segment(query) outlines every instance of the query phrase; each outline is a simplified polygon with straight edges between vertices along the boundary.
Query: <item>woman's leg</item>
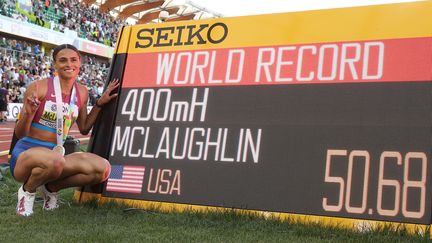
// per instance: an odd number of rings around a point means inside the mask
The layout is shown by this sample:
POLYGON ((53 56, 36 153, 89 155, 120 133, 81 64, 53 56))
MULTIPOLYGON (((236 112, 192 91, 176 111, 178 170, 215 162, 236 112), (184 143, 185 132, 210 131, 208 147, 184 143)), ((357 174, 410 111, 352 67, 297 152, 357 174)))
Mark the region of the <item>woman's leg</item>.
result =
POLYGON ((92 185, 103 182, 109 176, 110 166, 109 162, 105 159, 95 154, 84 152, 76 152, 65 156, 65 164, 63 170, 61 174, 57 179, 46 184, 48 190, 55 192, 65 188, 72 187, 88 185, 92 185))
POLYGON ((41 147, 33 147, 21 153, 18 158, 14 170, 14 176, 16 180, 23 183, 23 187, 25 191, 31 192, 35 192, 37 187, 51 181, 57 180, 62 174, 65 164, 65 159, 59 154, 47 148, 41 147))
POLYGON ((35 192, 37 187, 44 184, 49 181, 56 180, 62 173, 65 160, 61 155, 49 149, 41 147, 30 148, 18 155, 13 172, 15 179, 23 184, 18 191, 18 201, 16 209, 16 214, 24 216, 31 216, 33 213, 33 206, 35 198, 35 192))

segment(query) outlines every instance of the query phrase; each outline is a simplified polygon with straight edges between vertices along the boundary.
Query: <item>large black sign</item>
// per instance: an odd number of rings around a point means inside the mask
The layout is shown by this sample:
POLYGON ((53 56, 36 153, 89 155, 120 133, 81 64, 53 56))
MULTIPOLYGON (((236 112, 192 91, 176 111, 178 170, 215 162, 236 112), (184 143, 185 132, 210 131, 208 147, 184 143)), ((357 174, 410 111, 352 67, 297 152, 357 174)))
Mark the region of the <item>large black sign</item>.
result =
POLYGON ((110 73, 110 79, 119 78, 121 83, 118 99, 103 110, 93 131, 89 150, 109 159, 113 170, 107 182, 97 188, 83 188, 87 192, 101 192, 103 196, 187 205, 198 205, 257 210, 292 214, 326 216, 428 225, 432 222, 430 160, 432 113, 432 47, 430 12, 432 5, 428 1, 415 3, 234 18, 123 27, 110 73))
POLYGON ((108 190, 103 194, 108 196, 169 202, 316 215, 324 215, 418 223, 429 223, 431 211, 426 202, 430 201, 430 176, 428 172, 430 152, 430 117, 424 115, 430 112, 432 103, 424 100, 430 100, 431 82, 416 83, 384 83, 323 85, 287 85, 232 87, 156 88, 123 89, 118 106, 109 159, 113 165, 132 165, 145 167, 139 192, 128 193, 116 188, 108 190))

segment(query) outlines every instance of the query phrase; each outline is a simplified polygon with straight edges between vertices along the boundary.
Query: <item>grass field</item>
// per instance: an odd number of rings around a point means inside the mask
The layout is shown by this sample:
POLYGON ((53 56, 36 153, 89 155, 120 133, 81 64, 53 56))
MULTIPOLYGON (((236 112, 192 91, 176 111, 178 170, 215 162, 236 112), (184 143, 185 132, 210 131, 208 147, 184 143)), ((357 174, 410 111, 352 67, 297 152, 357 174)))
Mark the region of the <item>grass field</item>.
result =
POLYGON ((264 219, 246 215, 240 215, 233 212, 219 213, 212 212, 206 213, 163 213, 129 208, 109 203, 98 207, 95 202, 79 204, 72 201, 73 189, 65 190, 61 193, 62 203, 60 208, 52 212, 42 211, 42 203, 40 197, 35 204, 35 214, 29 218, 25 218, 15 215, 16 194, 19 184, 15 182, 7 170, 0 184, 0 242, 159 242, 304 242, 429 242, 429 236, 409 235, 404 231, 396 232, 387 229, 366 233, 355 233, 347 230, 335 229, 328 229, 317 226, 303 225, 264 219))

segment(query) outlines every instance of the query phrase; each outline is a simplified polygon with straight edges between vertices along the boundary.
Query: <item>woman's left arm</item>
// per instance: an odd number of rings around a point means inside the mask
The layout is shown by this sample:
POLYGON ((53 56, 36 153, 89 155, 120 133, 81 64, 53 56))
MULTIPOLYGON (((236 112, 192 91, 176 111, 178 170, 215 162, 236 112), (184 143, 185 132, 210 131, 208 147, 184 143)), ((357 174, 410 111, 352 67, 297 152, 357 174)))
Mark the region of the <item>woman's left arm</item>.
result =
POLYGON ((87 135, 93 126, 100 111, 103 106, 109 102, 118 95, 117 93, 111 94, 113 90, 119 87, 119 79, 115 79, 110 82, 107 88, 99 99, 95 103, 91 111, 87 114, 87 105, 88 99, 88 90, 84 88, 83 104, 80 109, 78 117, 76 121, 81 134, 87 135))

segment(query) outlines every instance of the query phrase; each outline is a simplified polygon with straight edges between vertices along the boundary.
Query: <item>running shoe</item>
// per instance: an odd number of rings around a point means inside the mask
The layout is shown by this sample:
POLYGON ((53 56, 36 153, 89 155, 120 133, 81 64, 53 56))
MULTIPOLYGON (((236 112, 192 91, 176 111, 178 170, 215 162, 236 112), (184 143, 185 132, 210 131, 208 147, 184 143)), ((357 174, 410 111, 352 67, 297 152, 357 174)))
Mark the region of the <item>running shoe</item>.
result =
POLYGON ((18 201, 16 209, 16 213, 19 215, 27 217, 32 215, 33 213, 33 207, 36 193, 33 193, 27 192, 23 190, 23 186, 21 186, 18 191, 18 201))
POLYGON ((58 193, 56 192, 50 192, 46 189, 45 185, 42 185, 37 188, 37 190, 41 193, 44 200, 43 207, 44 210, 49 210, 47 211, 53 210, 59 207, 58 202, 58 193))

